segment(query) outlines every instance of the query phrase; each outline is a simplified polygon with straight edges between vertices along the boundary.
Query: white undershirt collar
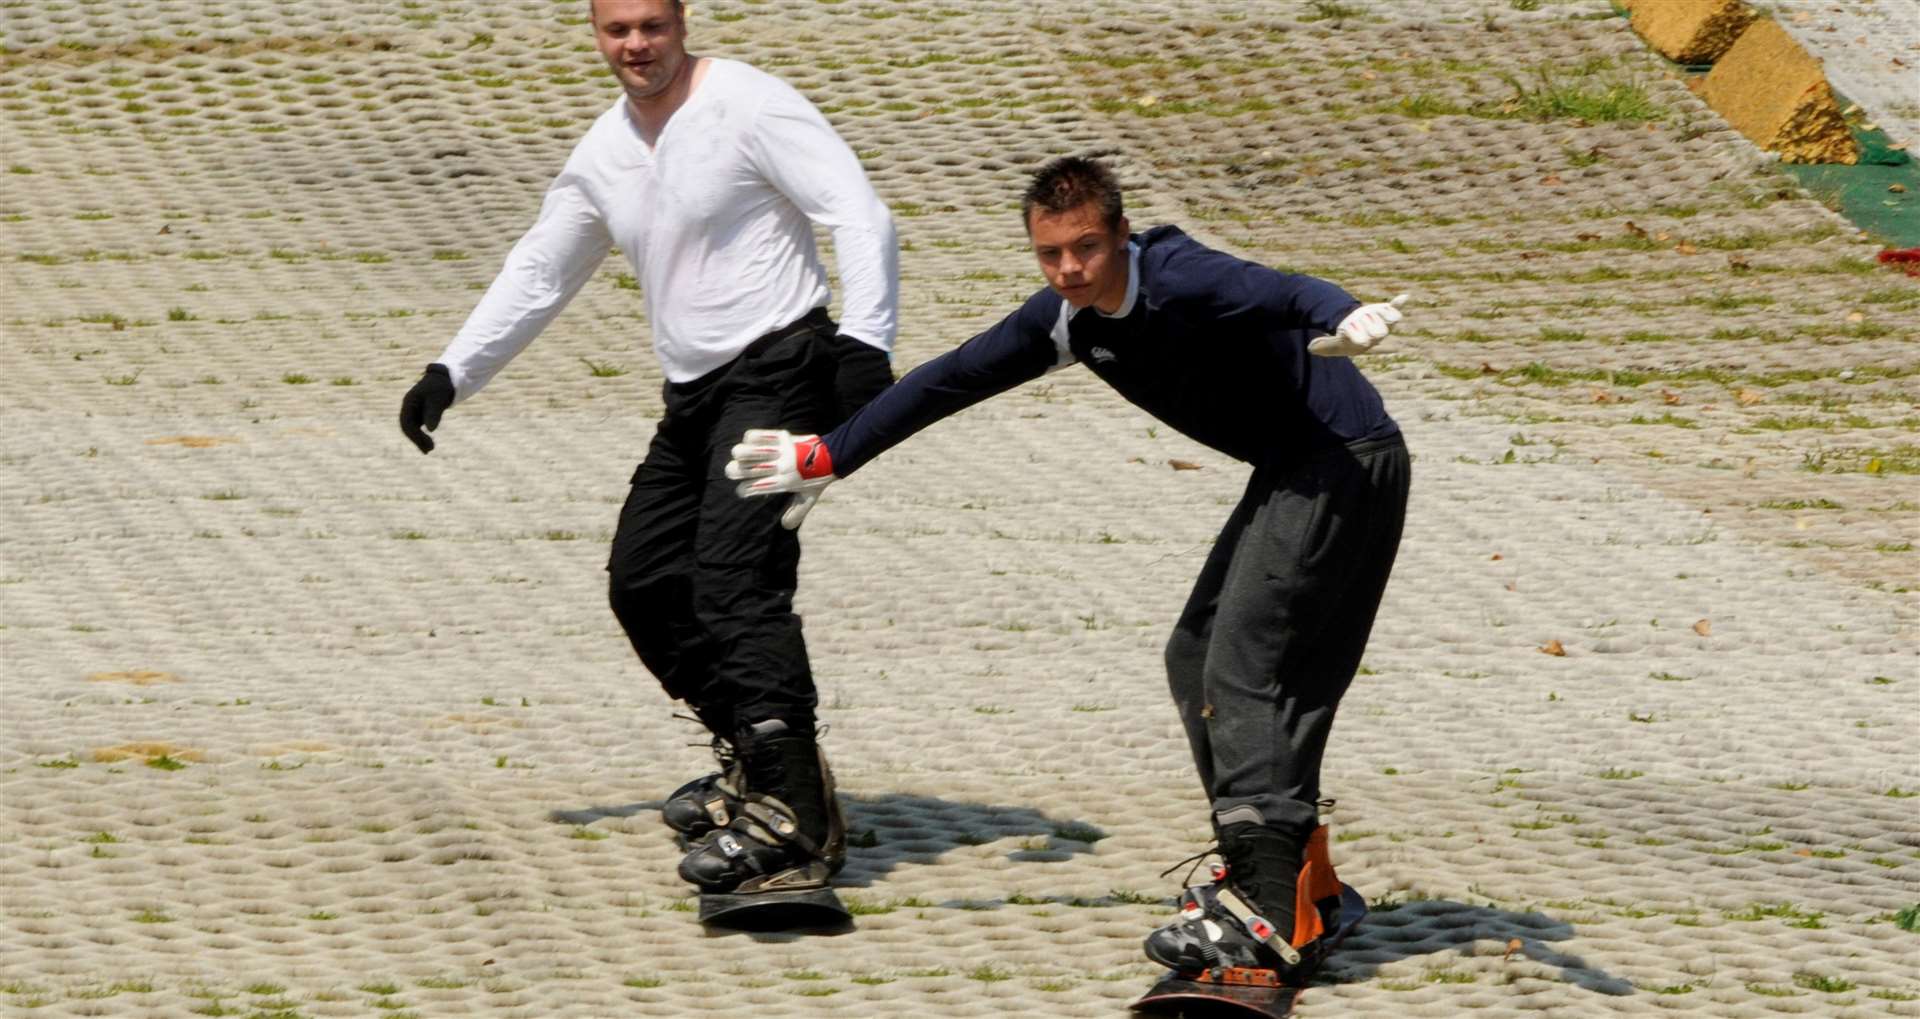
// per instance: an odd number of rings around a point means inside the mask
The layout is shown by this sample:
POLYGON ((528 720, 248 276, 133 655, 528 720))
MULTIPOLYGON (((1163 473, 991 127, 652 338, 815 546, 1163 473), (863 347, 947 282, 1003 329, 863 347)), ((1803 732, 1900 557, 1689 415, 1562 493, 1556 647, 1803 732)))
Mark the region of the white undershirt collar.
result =
POLYGON ((1116 311, 1110 315, 1094 307, 1093 310, 1104 317, 1115 318, 1124 318, 1130 314, 1137 299, 1139 288, 1139 248, 1133 241, 1128 242, 1128 284, 1122 304, 1116 311))

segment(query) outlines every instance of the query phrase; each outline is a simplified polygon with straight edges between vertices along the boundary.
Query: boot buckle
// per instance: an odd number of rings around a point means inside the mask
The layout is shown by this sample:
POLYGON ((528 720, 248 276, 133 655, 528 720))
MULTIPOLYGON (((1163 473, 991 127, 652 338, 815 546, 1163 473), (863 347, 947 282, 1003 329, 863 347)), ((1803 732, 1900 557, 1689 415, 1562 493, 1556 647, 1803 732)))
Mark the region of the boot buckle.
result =
POLYGON ((1223 887, 1218 891, 1217 898, 1228 913, 1256 938, 1276 952, 1288 966, 1299 965, 1301 955, 1276 928, 1253 910, 1246 901, 1229 888, 1223 887))

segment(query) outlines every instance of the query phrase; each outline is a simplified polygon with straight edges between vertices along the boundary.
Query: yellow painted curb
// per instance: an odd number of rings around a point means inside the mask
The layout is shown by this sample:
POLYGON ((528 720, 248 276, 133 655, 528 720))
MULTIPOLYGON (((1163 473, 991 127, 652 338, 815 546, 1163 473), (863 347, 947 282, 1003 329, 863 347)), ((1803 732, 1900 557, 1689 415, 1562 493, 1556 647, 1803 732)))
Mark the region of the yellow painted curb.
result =
POLYGON ((1627 4, 1633 29, 1649 44, 1669 59, 1681 64, 1707 64, 1719 59, 1736 41, 1758 15, 1741 0, 1632 0, 1627 4))
POLYGON ((1763 149, 1777 153, 1785 163, 1856 163, 1859 152, 1819 63, 1773 20, 1763 19, 1753 22, 1698 85, 1699 94, 1726 122, 1763 149))

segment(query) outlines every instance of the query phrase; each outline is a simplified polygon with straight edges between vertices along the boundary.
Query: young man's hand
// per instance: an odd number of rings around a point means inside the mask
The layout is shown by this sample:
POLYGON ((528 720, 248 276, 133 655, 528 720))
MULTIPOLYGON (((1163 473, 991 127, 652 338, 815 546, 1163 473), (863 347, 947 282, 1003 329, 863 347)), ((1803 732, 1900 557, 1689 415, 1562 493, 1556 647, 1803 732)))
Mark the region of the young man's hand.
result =
POLYGON ((741 482, 735 491, 743 497, 790 493, 794 496, 781 517, 781 525, 789 530, 798 528, 824 488, 837 479, 833 474, 831 457, 827 448, 817 435, 794 435, 785 430, 751 429, 745 432, 741 443, 733 447, 731 459, 724 470, 727 478, 741 482))
POLYGON ((400 412, 400 426, 403 434, 417 446, 423 454, 431 452, 435 445, 434 440, 426 433, 437 428, 444 412, 454 401, 456 393, 449 371, 444 365, 436 363, 428 366, 424 374, 405 395, 400 412))
POLYGON ((1313 339, 1308 346, 1310 353, 1322 356, 1349 357, 1371 351, 1389 335, 1390 327, 1404 318, 1399 308, 1408 298, 1407 294, 1395 296, 1390 302, 1361 305, 1347 316, 1331 335, 1313 339))

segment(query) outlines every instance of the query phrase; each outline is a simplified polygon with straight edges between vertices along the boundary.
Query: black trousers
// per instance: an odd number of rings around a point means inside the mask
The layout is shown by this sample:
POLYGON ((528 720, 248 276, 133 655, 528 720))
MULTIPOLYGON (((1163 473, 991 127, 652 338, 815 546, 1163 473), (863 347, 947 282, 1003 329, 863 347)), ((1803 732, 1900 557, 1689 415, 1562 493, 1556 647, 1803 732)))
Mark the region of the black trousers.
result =
POLYGON ((1410 477, 1408 451, 1398 436, 1329 449, 1284 467, 1257 466, 1242 499, 1219 534, 1165 652, 1170 686, 1218 825, 1248 820, 1306 834, 1316 821, 1322 758, 1337 707, 1356 673, 1396 554, 1404 521, 1410 477))
POLYGON ((741 498, 723 472, 732 448, 748 428, 783 428, 796 433, 822 433, 838 422, 832 347, 835 324, 822 308, 756 341, 732 362, 690 382, 665 385, 665 412, 622 508, 608 565, 611 606, 641 660, 672 697, 686 701, 714 733, 731 736, 739 726, 777 717, 810 731, 817 701, 799 616, 792 611, 800 549, 798 535, 778 524, 786 497, 741 498))

